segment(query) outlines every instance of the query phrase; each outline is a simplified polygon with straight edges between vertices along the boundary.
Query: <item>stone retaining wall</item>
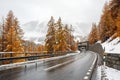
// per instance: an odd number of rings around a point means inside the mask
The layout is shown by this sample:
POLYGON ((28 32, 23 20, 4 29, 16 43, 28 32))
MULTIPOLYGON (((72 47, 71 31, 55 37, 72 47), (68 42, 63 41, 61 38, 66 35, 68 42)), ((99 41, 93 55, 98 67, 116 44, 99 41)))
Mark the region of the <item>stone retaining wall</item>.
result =
POLYGON ((105 59, 106 65, 107 66, 120 70, 120 54, 116 54, 106 53, 105 59))

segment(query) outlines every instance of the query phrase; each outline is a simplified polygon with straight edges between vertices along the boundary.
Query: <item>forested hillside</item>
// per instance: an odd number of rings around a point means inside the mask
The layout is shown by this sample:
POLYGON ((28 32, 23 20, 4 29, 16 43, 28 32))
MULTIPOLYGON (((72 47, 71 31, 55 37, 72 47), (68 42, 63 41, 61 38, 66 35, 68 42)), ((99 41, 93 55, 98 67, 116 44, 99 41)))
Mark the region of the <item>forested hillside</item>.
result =
POLYGON ((116 37, 120 37, 120 0, 111 0, 110 2, 106 3, 103 10, 103 14, 101 16, 100 21, 97 26, 94 22, 94 25, 91 26, 93 27, 89 35, 88 40, 89 40, 91 44, 93 44, 98 41, 104 42, 110 38, 111 36, 111 40, 110 41, 116 38, 116 37))

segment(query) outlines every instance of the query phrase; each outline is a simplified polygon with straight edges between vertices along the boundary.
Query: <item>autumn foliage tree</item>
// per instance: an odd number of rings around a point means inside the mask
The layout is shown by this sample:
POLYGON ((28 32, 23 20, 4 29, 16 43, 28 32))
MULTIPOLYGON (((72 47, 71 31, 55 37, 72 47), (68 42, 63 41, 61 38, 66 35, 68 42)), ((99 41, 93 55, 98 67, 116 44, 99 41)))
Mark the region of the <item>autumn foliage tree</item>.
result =
POLYGON ((117 18, 116 19, 116 25, 117 29, 115 34, 112 36, 116 38, 116 37, 120 37, 120 9, 119 9, 117 18))
POLYGON ((64 26, 61 21, 61 18, 59 18, 57 22, 58 28, 56 31, 55 36, 56 34, 56 41, 57 49, 55 46, 56 50, 54 51, 63 51, 63 52, 67 50, 67 43, 66 39, 67 41, 66 36, 63 26, 64 26))
POLYGON ((56 23, 55 24, 54 19, 52 16, 49 22, 48 21, 48 26, 49 26, 45 41, 45 45, 46 49, 49 53, 56 53, 60 52, 73 51, 77 50, 76 46, 76 42, 74 40, 74 36, 72 34, 72 30, 71 29, 73 28, 69 28, 68 25, 66 25, 62 24, 62 21, 60 17, 56 23))
POLYGON ((88 37, 89 43, 92 44, 93 44, 98 41, 98 30, 96 24, 92 24, 92 29, 88 37))
POLYGON ((46 51, 49 51, 47 52, 52 53, 53 50, 54 52, 54 44, 56 43, 55 40, 55 27, 54 18, 52 16, 50 20, 48 23, 49 28, 48 29, 45 41, 45 45, 46 51))
POLYGON ((103 42, 110 38, 115 32, 116 28, 114 20, 112 17, 111 13, 112 13, 110 10, 110 8, 108 4, 106 2, 104 9, 103 14, 100 21, 99 26, 99 28, 100 32, 99 30, 100 36, 100 40, 103 42))
MULTIPOLYGON (((12 56, 13 57, 17 57, 24 56, 24 54, 17 54, 17 53, 21 52, 24 52, 24 48, 22 44, 22 39, 21 41, 23 34, 23 32, 19 25, 19 23, 17 19, 14 15, 12 11, 9 11, 9 12, 5 21, 5 26, 4 24, 3 28, 4 26, 3 31, 2 37, 3 35, 2 39, 3 37, 2 41, 3 43, 2 47, 3 45, 4 47, 3 51, 6 52, 18 52, 16 53, 14 53, 12 56)), ((13 60, 13 62, 20 62, 25 60, 23 59, 19 60, 13 60)), ((4 54, 4 57, 10 57, 10 54, 4 54)), ((8 62, 10 61, 6 62, 4 63, 10 63, 8 62)))

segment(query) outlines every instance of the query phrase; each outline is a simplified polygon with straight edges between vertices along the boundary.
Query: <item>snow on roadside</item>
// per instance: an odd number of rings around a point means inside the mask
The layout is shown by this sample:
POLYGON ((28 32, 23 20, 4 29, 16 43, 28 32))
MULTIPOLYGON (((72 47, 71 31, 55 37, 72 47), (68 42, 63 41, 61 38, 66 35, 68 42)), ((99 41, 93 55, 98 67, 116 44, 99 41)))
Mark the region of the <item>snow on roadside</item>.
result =
POLYGON ((96 80, 101 80, 101 67, 97 67, 97 73, 96 80))
POLYGON ((103 80, 105 79, 105 80, 120 80, 120 71, 115 69, 117 69, 110 68, 106 66, 100 66, 97 68, 97 80, 102 80, 101 78, 104 78, 103 80), (102 72, 104 70, 104 72, 102 72), (106 78, 106 79, 105 78, 106 78))
POLYGON ((119 37, 115 39, 110 42, 108 42, 112 39, 109 39, 105 42, 102 44, 103 48, 105 48, 105 52, 107 53, 111 53, 120 54, 120 43, 117 43, 120 41, 120 37, 119 37))

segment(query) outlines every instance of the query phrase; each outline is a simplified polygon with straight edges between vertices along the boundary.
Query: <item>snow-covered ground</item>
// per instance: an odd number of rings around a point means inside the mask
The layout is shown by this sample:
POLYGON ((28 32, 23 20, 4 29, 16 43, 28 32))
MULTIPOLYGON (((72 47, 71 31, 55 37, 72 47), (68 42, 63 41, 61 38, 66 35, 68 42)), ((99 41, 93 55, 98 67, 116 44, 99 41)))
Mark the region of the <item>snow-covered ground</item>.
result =
POLYGON ((111 41, 110 40, 112 39, 109 39, 105 42, 102 44, 103 48, 104 48, 106 53, 113 53, 120 54, 120 44, 119 40, 120 42, 120 37, 119 37, 111 41))
POLYGON ((97 69, 97 80, 120 80, 120 71, 112 68, 110 68, 106 66, 99 66, 97 69))

